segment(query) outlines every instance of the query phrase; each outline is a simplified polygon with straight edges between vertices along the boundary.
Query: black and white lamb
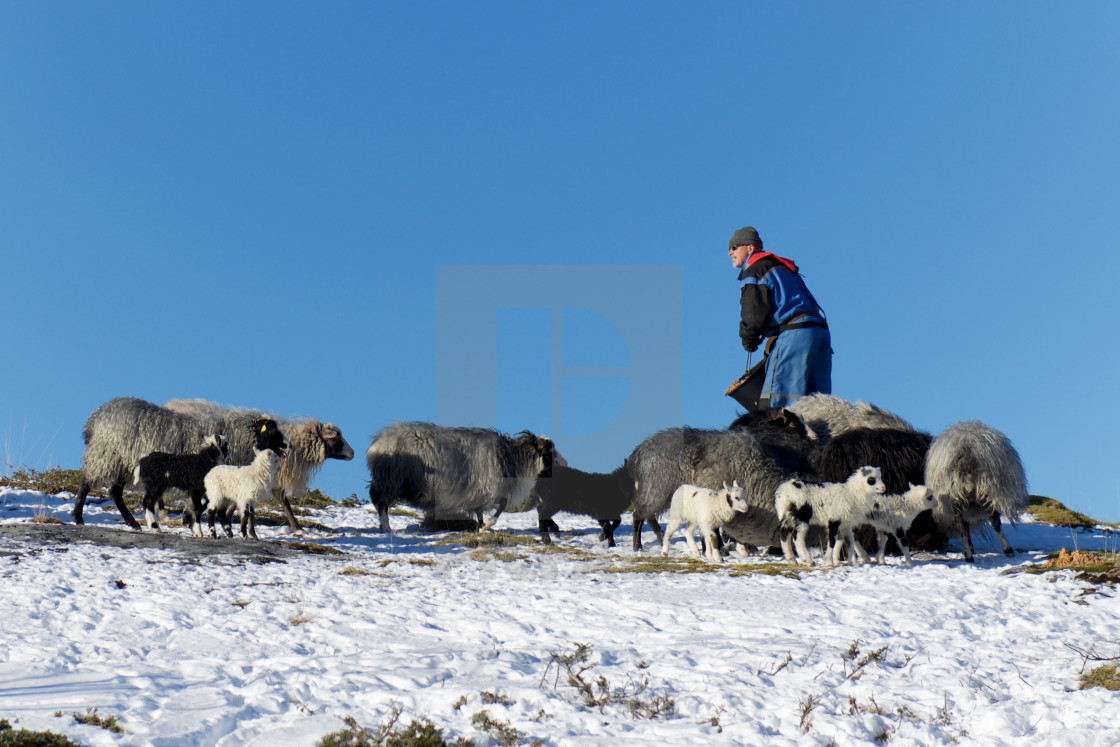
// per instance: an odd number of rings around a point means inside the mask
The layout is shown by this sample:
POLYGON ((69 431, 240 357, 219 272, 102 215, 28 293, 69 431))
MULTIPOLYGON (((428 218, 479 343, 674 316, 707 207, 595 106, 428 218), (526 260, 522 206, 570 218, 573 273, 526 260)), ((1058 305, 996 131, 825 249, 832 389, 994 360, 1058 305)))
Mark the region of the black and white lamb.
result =
POLYGON ((200 515, 205 494, 204 477, 214 467, 225 463, 229 453, 228 439, 224 435, 216 434, 207 436, 200 451, 195 454, 172 454, 161 452, 154 452, 142 458, 134 471, 134 482, 144 488, 143 504, 149 529, 156 532, 160 531, 158 519, 160 511, 163 507, 163 495, 168 489, 176 488, 187 493, 193 505, 192 533, 201 537, 201 529, 197 520, 200 515))
POLYGON ((490 530, 507 505, 517 505, 528 497, 538 477, 549 477, 557 456, 551 439, 526 432, 511 436, 490 429, 445 427, 423 422, 402 422, 386 427, 374 437, 366 453, 367 465, 371 474, 370 497, 379 514, 381 532, 390 532, 389 508, 396 499, 422 509, 432 517, 475 514, 480 532, 490 530), (494 514, 484 522, 483 512, 494 508, 494 514))
POLYGON ((535 493, 541 501, 537 508, 539 529, 543 544, 551 544, 549 531, 560 532, 559 528, 552 517, 559 512, 564 512, 585 515, 598 521, 602 531, 602 539, 606 539, 609 547, 615 547, 614 532, 621 523, 621 514, 628 509, 633 499, 634 489, 632 480, 624 465, 608 474, 586 472, 557 463, 553 467, 551 477, 540 477, 535 484, 535 493))
POLYGON ((138 398, 122 397, 111 400, 100 406, 89 416, 83 428, 84 452, 82 458, 82 477, 73 512, 75 524, 83 524, 83 507, 92 487, 107 487, 124 521, 133 529, 141 529, 123 500, 123 490, 133 481, 135 468, 142 457, 154 452, 177 454, 198 453, 207 434, 222 433, 229 439, 230 461, 234 461, 243 444, 256 445, 267 443, 283 450, 287 443, 275 420, 255 413, 240 413, 223 419, 201 418, 173 411, 138 398))
POLYGON ((801 562, 813 566, 813 561, 806 543, 806 536, 811 525, 827 527, 828 543, 826 554, 832 566, 837 564, 845 541, 850 544, 849 559, 855 565, 857 554, 862 562, 869 558, 854 537, 853 529, 865 522, 877 498, 884 494, 885 488, 879 469, 871 466, 864 466, 857 470, 843 483, 808 483, 797 479, 784 482, 775 491, 775 508, 780 519, 781 546, 787 561, 794 562, 794 547, 801 562))
POLYGON ((681 485, 673 494, 662 546, 662 556, 668 556, 671 538, 681 526, 685 525, 685 538, 692 555, 700 558, 700 551, 694 539, 694 533, 698 529, 705 542, 707 559, 713 562, 723 562, 715 534, 720 526, 731 521, 738 514, 746 513, 750 508, 746 498, 746 490, 735 482, 730 486, 726 482, 718 489, 711 489, 688 484, 681 485))
POLYGON ((912 564, 906 533, 916 516, 925 511, 934 511, 937 506, 937 500, 932 491, 927 486, 911 484, 906 492, 902 494, 885 495, 874 503, 873 507, 866 517, 866 523, 876 530, 878 543, 877 562, 883 563, 888 536, 893 536, 897 542, 908 566, 912 564))
POLYGON ((203 480, 208 501, 209 524, 211 537, 216 537, 215 518, 220 519, 228 537, 232 537, 232 516, 236 510, 241 515, 241 536, 245 539, 247 527, 249 536, 256 540, 255 523, 255 505, 270 496, 280 467, 280 457, 271 448, 257 452, 252 463, 244 466, 220 465, 212 468, 203 480))
POLYGON ((1005 555, 1013 555, 1013 549, 1002 532, 1001 518, 1016 523, 1022 510, 1028 505, 1027 479, 1018 453, 1008 438, 1002 433, 978 421, 968 421, 952 425, 934 439, 928 452, 925 468, 925 483, 938 498, 937 522, 947 531, 959 533, 966 561, 973 562, 974 556, 969 526, 986 520, 998 537, 1005 555))
MULTIPOLYGON (((264 416, 274 419, 290 441, 291 451, 283 459, 272 494, 284 511, 291 531, 295 534, 303 534, 289 500, 301 498, 307 491, 311 480, 327 459, 351 460, 355 453, 343 436, 339 428, 332 423, 325 423, 313 418, 299 417, 288 419, 251 409, 226 407, 203 399, 176 399, 163 404, 166 409, 200 418, 209 418, 218 423, 249 415, 264 416)), ((231 446, 231 463, 242 465, 250 463, 254 459, 253 444, 239 443, 231 446)))

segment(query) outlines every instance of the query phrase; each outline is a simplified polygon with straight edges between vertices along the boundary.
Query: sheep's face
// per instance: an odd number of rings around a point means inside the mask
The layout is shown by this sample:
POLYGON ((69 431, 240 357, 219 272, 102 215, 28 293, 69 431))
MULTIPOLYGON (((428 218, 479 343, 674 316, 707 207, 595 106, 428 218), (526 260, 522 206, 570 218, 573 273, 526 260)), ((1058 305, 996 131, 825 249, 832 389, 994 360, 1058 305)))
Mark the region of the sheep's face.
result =
POLYGON ((920 511, 937 509, 937 500, 932 491, 927 486, 909 484, 909 489, 905 495, 905 499, 913 504, 920 511))
POLYGON ((805 438, 815 441, 818 439, 817 434, 794 412, 786 408, 781 408, 776 416, 769 422, 777 427, 791 430, 805 438))
POLYGON ((279 427, 276 421, 270 418, 259 418, 252 423, 250 427, 255 437, 254 449, 259 450, 273 450, 281 458, 285 456, 290 448, 290 443, 279 427))
POLYGON ((855 472, 850 480, 864 486, 865 493, 874 494, 884 494, 886 491, 886 486, 882 479, 881 472, 878 467, 864 466, 855 472))
POLYGON ((736 513, 746 513, 750 507, 746 499, 746 489, 738 484, 735 480, 730 487, 725 482, 723 486, 724 490, 723 494, 728 506, 736 513))
POLYGON ((353 459, 355 453, 336 426, 331 423, 326 423, 319 429, 319 435, 324 447, 325 458, 347 461, 353 459))
POLYGON ((202 449, 214 449, 218 451, 218 463, 224 463, 228 460, 229 454, 229 447, 228 440, 224 435, 218 434, 209 435, 204 439, 202 449))

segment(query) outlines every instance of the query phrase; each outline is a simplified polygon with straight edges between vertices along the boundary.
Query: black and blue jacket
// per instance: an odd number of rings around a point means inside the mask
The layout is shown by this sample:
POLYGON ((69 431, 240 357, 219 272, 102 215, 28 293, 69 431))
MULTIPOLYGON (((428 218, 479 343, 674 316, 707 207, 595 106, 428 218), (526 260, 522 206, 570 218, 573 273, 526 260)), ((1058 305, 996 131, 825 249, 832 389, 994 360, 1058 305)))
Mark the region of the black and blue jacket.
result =
POLYGON ((751 350, 757 348, 763 338, 775 336, 793 322, 796 326, 827 326, 823 312, 809 291, 792 260, 766 252, 756 252, 749 257, 738 278, 743 282, 740 301, 741 305, 740 335, 744 348, 751 350))

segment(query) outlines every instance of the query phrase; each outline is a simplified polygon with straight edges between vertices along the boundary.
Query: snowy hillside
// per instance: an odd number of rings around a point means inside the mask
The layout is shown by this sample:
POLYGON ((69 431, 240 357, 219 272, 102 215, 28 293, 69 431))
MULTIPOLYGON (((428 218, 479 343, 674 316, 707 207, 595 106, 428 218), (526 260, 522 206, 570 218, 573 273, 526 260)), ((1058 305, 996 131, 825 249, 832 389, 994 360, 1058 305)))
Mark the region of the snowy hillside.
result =
MULTIPOLYGON (((1006 528, 1018 554, 1008 560, 991 538, 977 537, 977 563, 962 563, 956 542, 947 556, 918 555, 912 569, 891 557, 886 565, 800 572, 762 558, 730 560, 721 567, 680 560, 663 573, 637 560, 658 558, 650 533, 643 558, 632 556, 625 522, 617 551, 601 546, 592 521, 560 514, 559 552, 542 552, 535 540, 536 512, 503 515, 497 528, 529 543, 488 549, 437 543, 452 535, 416 533, 414 518, 395 514, 393 537, 376 532, 376 513, 367 506, 317 511, 313 519, 332 531, 311 531, 304 540, 344 553, 321 556, 278 544, 283 531, 260 526, 263 543, 223 542, 242 553, 199 555, 189 549, 218 542, 194 540, 178 527, 164 547, 90 543, 81 537, 121 526, 111 503, 87 508, 88 529, 30 522, 35 516, 69 520, 70 503, 64 498, 0 487, 0 524, 49 528, 69 541, 33 544, 0 529, 0 715, 18 728, 59 732, 84 745, 310 745, 342 727, 346 716, 372 731, 399 708, 399 723, 428 718, 451 740, 550 744, 941 744, 1096 745, 1120 743, 1120 694, 1101 688, 1077 690, 1086 650, 1120 656, 1120 605, 1114 588, 1078 581, 1070 571, 1040 574, 1016 571, 1059 548, 1117 550, 1120 538, 1106 530, 1081 532, 1034 524, 1006 528), (588 646, 584 679, 593 685, 601 676, 618 700, 663 712, 656 719, 633 714, 624 702, 587 707, 562 670, 580 643, 588 646), (92 708, 119 720, 123 735, 74 720, 92 708)), ((673 558, 684 558, 684 542, 678 535, 673 558)))

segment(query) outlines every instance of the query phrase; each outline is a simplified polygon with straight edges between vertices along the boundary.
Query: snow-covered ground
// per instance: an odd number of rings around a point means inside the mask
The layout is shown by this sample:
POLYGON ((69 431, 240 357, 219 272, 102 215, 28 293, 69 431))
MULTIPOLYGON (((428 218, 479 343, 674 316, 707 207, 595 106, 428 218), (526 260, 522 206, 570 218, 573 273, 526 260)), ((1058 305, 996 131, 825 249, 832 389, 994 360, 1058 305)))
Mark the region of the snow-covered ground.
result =
MULTIPOLYGON (((1080 583, 1071 573, 1005 573, 1061 547, 1116 550, 1120 537, 1106 531, 1080 532, 1028 523, 1006 529, 1019 554, 1005 559, 993 538, 977 537, 978 562, 919 554, 912 569, 891 558, 886 565, 806 571, 795 578, 739 572, 775 564, 735 558, 713 572, 635 573, 625 522, 615 552, 600 544, 592 521, 561 514, 559 546, 582 551, 542 553, 534 546, 482 550, 432 544, 445 535, 417 534, 413 517, 393 516, 394 536, 378 534, 376 513, 365 506, 319 511, 313 519, 333 529, 303 538, 345 552, 342 556, 296 554, 280 562, 256 563, 237 555, 196 556, 172 549, 111 547, 80 542, 35 548, 0 535, 0 716, 19 728, 60 732, 85 745, 312 745, 350 717, 372 729, 398 707, 402 726, 414 717, 431 719, 448 737, 495 743, 493 735, 472 725, 480 711, 545 744, 876 744, 1021 744, 1099 745, 1120 743, 1120 693, 1076 687, 1085 660, 1071 646, 1120 655, 1120 605, 1114 589, 1080 583), (632 716, 623 705, 586 708, 549 659, 573 652, 579 642, 590 646, 588 681, 601 676, 618 689, 648 681, 644 699, 667 695, 676 704, 673 716, 651 720, 632 716), (120 720, 123 736, 73 720, 91 708, 120 720)), ((72 502, 54 495, 0 488, 0 523, 27 522, 37 515, 68 520, 72 502)), ((528 537, 535 535, 536 514, 504 514, 496 528, 528 537)), ((110 503, 87 507, 86 522, 126 531, 110 503)), ((261 539, 289 539, 284 530, 261 527, 261 539)), ((649 532, 645 557, 658 555, 649 532)), ((683 539, 678 534, 673 553, 684 555, 683 539)))

